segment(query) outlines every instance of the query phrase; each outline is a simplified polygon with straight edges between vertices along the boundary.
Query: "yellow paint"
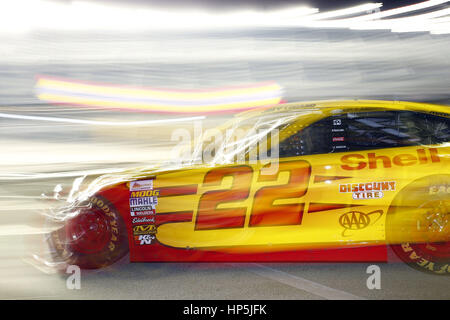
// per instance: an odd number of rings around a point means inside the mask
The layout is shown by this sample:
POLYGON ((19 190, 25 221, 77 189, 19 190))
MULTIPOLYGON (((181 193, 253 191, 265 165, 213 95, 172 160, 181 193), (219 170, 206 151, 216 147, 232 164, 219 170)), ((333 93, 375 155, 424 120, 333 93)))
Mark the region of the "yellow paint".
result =
MULTIPOLYGON (((237 166, 233 164, 214 166, 198 165, 180 170, 156 172, 139 172, 140 177, 149 174, 156 175, 153 188, 158 189, 169 186, 198 185, 197 194, 191 195, 158 198, 157 214, 180 211, 193 211, 193 220, 189 222, 168 223, 159 227, 156 235, 158 240, 165 245, 180 248, 212 249, 226 251, 266 251, 290 248, 310 248, 328 246, 342 246, 376 244, 385 243, 385 228, 386 214, 393 199, 403 188, 418 178, 435 174, 450 174, 450 144, 431 146, 419 146, 337 153, 322 155, 314 155, 280 159, 280 163, 296 160, 306 160, 311 166, 311 174, 305 195, 295 199, 278 199, 274 204, 300 203, 305 205, 301 224, 294 225, 250 227, 249 221, 253 206, 255 193, 263 187, 282 185, 288 181, 289 172, 280 172, 276 180, 258 181, 261 164, 246 164, 254 170, 249 187, 249 196, 242 200, 233 202, 224 201, 217 209, 246 207, 245 221, 243 227, 225 228, 218 228, 214 230, 196 230, 196 222, 200 198, 206 192, 230 188, 234 179, 226 176, 220 184, 213 186, 203 183, 207 171, 237 166), (376 168, 367 167, 357 170, 343 170, 342 156, 359 153, 367 160, 367 154, 374 151, 377 156, 393 159, 397 156, 406 154, 417 155, 418 149, 424 149, 428 157, 426 163, 416 163, 406 162, 386 168, 380 160, 376 168), (368 184, 380 181, 395 181, 395 190, 385 190, 382 199, 354 200, 351 192, 344 193, 339 192, 339 184, 368 184), (361 229, 349 230, 343 235, 344 228, 339 222, 340 217, 351 210, 356 210, 365 214, 378 210, 383 212, 381 218, 361 229), (311 203, 350 204, 356 206, 317 212, 308 212, 311 203), (326 182, 314 183, 314 176, 347 176, 351 178, 326 182), (438 159, 433 162, 431 158, 430 149, 435 149, 438 159)), ((307 103, 308 107, 319 112, 301 115, 280 133, 280 141, 291 135, 298 128, 305 127, 316 121, 338 113, 366 111, 370 108, 378 108, 382 110, 405 110, 444 113, 450 116, 448 107, 415 103, 379 101, 347 101, 307 103)), ((303 104, 287 104, 263 110, 244 113, 243 118, 257 117, 265 113, 279 113, 291 109, 301 109, 303 104)), ((247 186, 238 186, 245 190, 247 186)))

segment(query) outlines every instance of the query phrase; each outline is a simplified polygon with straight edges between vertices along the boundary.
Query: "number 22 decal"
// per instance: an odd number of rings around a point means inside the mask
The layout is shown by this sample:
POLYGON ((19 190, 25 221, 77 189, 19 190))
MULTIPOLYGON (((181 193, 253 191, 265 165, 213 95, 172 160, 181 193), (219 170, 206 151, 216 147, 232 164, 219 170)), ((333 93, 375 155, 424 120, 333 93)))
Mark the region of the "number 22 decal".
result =
MULTIPOLYGON (((294 225, 301 224, 304 207, 304 203, 273 204, 278 200, 298 199, 306 194, 311 172, 311 168, 308 162, 301 160, 279 163, 278 173, 271 175, 259 175, 257 182, 276 182, 281 172, 288 172, 289 176, 287 183, 279 185, 261 187, 255 193, 248 227, 294 225)), ((232 177, 232 182, 229 188, 204 192, 200 198, 195 228, 197 230, 205 230, 244 227, 247 207, 243 205, 230 208, 218 209, 218 205, 245 201, 249 197, 253 174, 253 169, 249 166, 244 165, 240 166, 213 169, 205 174, 203 185, 209 187, 220 186, 226 177, 232 177)))

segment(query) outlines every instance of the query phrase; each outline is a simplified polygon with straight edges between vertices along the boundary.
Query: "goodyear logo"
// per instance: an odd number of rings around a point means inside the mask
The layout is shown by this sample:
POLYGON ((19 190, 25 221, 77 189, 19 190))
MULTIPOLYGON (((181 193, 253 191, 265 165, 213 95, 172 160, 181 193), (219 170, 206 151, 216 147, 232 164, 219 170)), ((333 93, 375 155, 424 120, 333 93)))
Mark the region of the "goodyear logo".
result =
POLYGON ((157 230, 157 229, 155 225, 139 225, 133 227, 133 234, 136 235, 147 235, 156 234, 157 230))
POLYGON ((344 214, 340 217, 339 222, 344 229, 342 233, 343 236, 349 236, 349 230, 358 230, 363 229, 376 222, 382 216, 383 212, 382 210, 376 210, 369 213, 365 213, 358 211, 351 211, 344 214), (371 216, 375 214, 375 219, 371 221, 371 216))

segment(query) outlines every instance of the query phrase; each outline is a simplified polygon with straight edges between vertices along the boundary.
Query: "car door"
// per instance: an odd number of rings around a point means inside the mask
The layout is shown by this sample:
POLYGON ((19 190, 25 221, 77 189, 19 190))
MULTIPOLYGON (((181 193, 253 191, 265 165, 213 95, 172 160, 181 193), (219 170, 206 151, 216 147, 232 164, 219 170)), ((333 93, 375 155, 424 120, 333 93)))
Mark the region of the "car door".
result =
POLYGON ((312 165, 311 181, 305 198, 306 206, 303 218, 303 229, 300 241, 304 241, 303 236, 312 241, 328 243, 377 243, 385 240, 385 220, 387 211, 397 192, 421 176, 442 172, 443 156, 447 153, 440 144, 448 140, 449 130, 448 119, 438 119, 434 115, 408 111, 394 110, 379 110, 364 112, 346 112, 323 119, 296 133, 280 143, 280 159, 288 159, 301 156, 312 165))

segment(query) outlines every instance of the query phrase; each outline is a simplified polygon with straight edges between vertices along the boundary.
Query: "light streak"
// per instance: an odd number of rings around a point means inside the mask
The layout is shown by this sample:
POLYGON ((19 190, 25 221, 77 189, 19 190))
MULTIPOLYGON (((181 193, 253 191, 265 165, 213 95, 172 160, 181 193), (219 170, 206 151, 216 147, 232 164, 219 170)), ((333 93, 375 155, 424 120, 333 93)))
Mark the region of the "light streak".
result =
POLYGON ((98 121, 78 119, 64 118, 51 117, 31 116, 12 114, 0 113, 0 118, 5 118, 23 120, 41 121, 58 122, 100 126, 138 126, 159 124, 163 124, 177 122, 181 122, 201 120, 205 119, 207 117, 203 116, 181 118, 166 119, 156 120, 140 121, 122 122, 118 122, 98 121))

